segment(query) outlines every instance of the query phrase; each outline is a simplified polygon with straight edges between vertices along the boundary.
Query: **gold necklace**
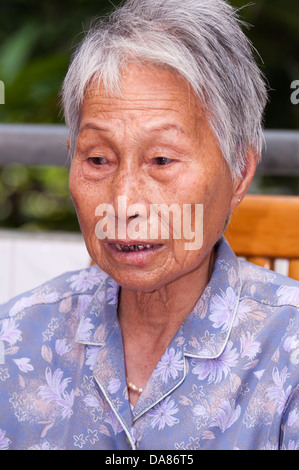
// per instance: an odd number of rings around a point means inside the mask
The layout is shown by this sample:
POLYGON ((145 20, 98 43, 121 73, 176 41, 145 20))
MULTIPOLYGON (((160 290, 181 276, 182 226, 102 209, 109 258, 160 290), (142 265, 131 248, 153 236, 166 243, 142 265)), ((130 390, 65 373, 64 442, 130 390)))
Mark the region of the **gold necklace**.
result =
POLYGON ((128 389, 129 389, 135 392, 139 395, 143 392, 143 388, 137 386, 133 383, 127 379, 127 385, 128 389))

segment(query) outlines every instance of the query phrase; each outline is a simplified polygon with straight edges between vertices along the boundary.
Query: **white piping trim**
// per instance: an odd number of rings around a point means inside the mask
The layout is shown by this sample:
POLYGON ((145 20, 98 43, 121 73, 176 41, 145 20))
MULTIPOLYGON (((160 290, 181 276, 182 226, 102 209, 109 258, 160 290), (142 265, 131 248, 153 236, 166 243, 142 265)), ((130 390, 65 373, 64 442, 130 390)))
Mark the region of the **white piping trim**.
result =
POLYGON ((179 387, 184 380, 186 376, 186 361, 184 356, 184 373, 182 379, 171 389, 161 397, 154 402, 146 408, 136 416, 133 415, 133 422, 134 422, 142 415, 148 411, 161 401, 164 399, 177 388, 179 387))
POLYGON ((75 342, 78 344, 80 344, 94 346, 102 346, 102 347, 106 344, 103 342, 91 342, 90 340, 90 342, 86 340, 82 340, 82 341, 75 339, 75 342))
POLYGON ((240 301, 240 298, 243 285, 242 279, 240 273, 241 273, 241 269, 239 259, 237 258, 239 270, 239 277, 240 285, 235 308, 228 332, 223 345, 219 352, 216 354, 212 356, 203 356, 185 352, 184 353, 185 356, 201 359, 207 359, 207 360, 219 358, 222 354, 223 353, 229 339, 233 326, 237 313, 240 301))
POLYGON ((117 418, 121 424, 126 433, 127 436, 131 444, 132 448, 132 450, 137 450, 135 444, 132 439, 132 437, 126 425, 117 412, 117 411, 110 400, 106 393, 104 389, 99 382, 94 374, 93 375, 94 377, 103 394, 108 402, 110 406, 114 411, 117 418))

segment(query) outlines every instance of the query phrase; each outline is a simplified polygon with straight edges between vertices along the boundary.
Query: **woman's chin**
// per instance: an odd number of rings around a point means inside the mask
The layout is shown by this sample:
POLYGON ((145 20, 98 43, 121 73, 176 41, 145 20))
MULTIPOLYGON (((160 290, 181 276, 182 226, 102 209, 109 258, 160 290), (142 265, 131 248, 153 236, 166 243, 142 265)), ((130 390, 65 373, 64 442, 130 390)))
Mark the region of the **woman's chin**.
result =
POLYGON ((168 283, 168 280, 161 276, 161 271, 158 275, 158 271, 156 274, 152 273, 137 273, 132 270, 128 270, 124 271, 121 270, 117 272, 110 271, 108 274, 121 288, 130 290, 138 292, 150 293, 158 290, 168 283))

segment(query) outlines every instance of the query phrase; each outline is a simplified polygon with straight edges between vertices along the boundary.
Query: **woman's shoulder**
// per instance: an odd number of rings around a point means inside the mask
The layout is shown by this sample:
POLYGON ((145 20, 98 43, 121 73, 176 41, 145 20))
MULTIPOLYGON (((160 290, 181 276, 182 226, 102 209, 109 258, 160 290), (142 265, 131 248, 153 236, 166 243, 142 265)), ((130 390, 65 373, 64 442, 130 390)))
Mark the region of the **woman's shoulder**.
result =
POLYGON ((243 260, 239 260, 240 262, 241 277, 242 281, 242 297, 249 297, 261 303, 267 304, 274 307, 288 306, 293 307, 299 310, 299 282, 284 275, 274 271, 264 268, 243 260))
POLYGON ((6 318, 11 318, 32 308, 38 306, 43 307, 53 305, 74 296, 93 295, 99 287, 108 276, 96 266, 93 266, 79 270, 64 273, 40 285, 33 289, 23 293, 15 297, 4 303, 0 304, 0 321, 6 318))

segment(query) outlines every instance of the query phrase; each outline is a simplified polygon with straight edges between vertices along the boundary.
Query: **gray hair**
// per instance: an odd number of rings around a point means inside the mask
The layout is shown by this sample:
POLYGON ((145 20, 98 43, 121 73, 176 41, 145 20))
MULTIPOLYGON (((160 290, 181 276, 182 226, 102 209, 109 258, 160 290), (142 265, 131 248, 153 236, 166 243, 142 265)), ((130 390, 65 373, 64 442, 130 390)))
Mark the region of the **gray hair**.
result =
POLYGON ((234 8, 224 0, 128 0, 108 17, 99 21, 87 34, 74 54, 62 88, 62 97, 65 119, 70 131, 70 152, 74 154, 80 121, 80 110, 87 87, 94 79, 101 80, 105 88, 111 93, 120 92, 121 71, 130 63, 135 62, 142 64, 148 62, 175 71, 185 78, 195 91, 203 106, 222 153, 230 168, 233 177, 241 176, 246 166, 246 156, 250 147, 260 155, 263 142, 262 117, 267 98, 266 86, 261 73, 254 59, 252 45, 241 29, 241 23, 234 8))

